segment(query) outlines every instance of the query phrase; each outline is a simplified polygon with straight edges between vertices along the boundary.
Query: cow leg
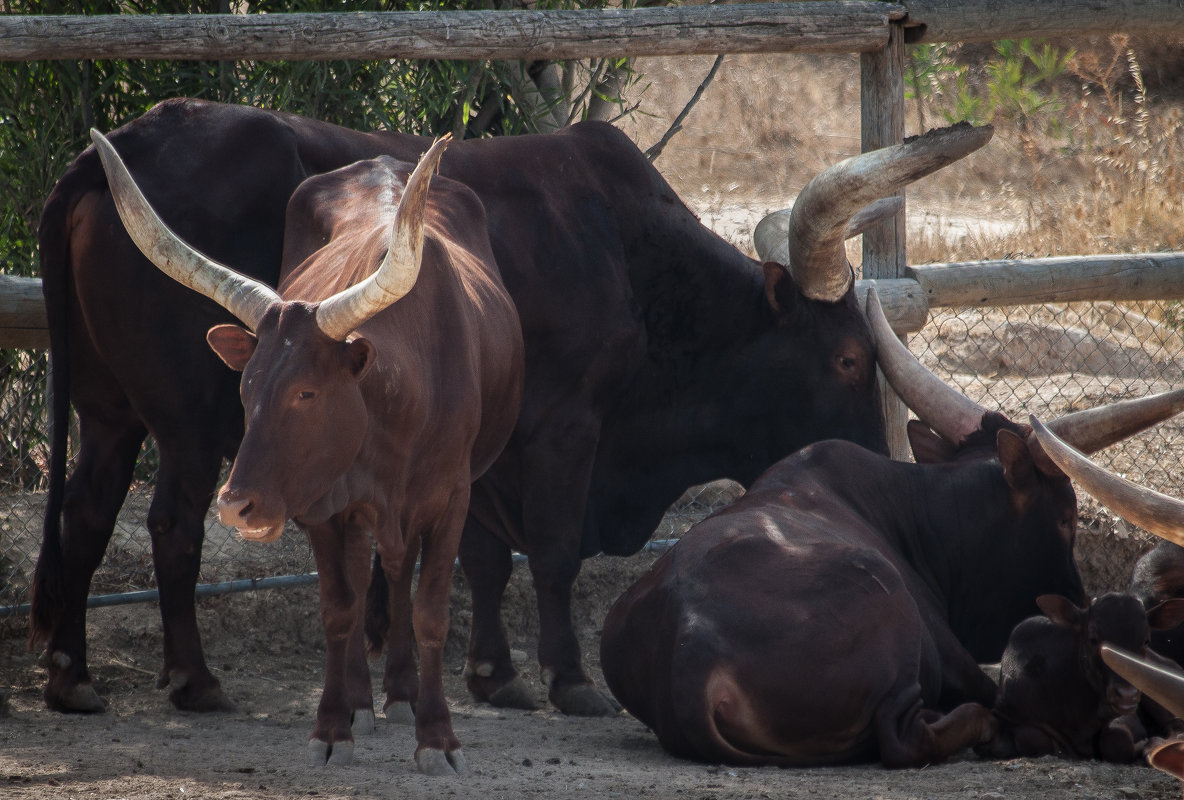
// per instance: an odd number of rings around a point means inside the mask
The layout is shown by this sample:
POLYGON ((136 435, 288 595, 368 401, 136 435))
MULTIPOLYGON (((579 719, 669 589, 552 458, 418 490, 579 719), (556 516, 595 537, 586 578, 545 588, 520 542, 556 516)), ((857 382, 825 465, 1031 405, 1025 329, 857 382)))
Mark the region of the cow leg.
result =
POLYGON ((333 520, 326 524, 310 527, 307 531, 317 567, 322 621, 326 644, 326 669, 323 689, 308 753, 310 766, 346 765, 352 762, 354 748, 352 731, 353 711, 350 688, 351 664, 362 639, 354 634, 360 623, 370 572, 369 566, 371 547, 369 536, 359 528, 333 520))
POLYGON ((599 425, 587 420, 549 420, 548 428, 563 432, 535 443, 524 451, 524 463, 531 466, 524 478, 523 529, 538 606, 540 627, 539 662, 551 702, 564 713, 582 716, 606 716, 618 713, 621 709, 616 702, 596 689, 582 666, 580 646, 574 630, 571 610, 572 588, 581 566, 580 550, 587 499, 599 435, 599 425))
POLYGON ((1147 742, 1148 736, 1147 731, 1137 715, 1124 715, 1111 720, 1099 733, 1097 744, 1098 755, 1102 760, 1113 763, 1131 763, 1138 758, 1147 742))
POLYGON ((124 418, 123 423, 80 417, 80 446, 75 469, 66 484, 62 512, 60 548, 44 540, 38 561, 33 592, 33 617, 38 636, 46 636, 48 678, 43 697, 49 709, 66 712, 94 712, 104 710, 104 704, 93 688, 86 657, 86 610, 91 580, 105 552, 130 484, 132 473, 146 431, 137 420, 124 418))
POLYGON ((450 622, 449 608, 452 576, 469 499, 469 485, 467 481, 455 489, 453 496, 440 522, 422 541, 421 569, 412 614, 414 632, 419 658, 419 686, 415 717, 417 747, 415 758, 420 771, 430 775, 463 774, 467 769, 460 743, 453 730, 443 688, 443 653, 450 622))
POLYGON ((465 676, 467 686, 474 699, 500 707, 536 710, 538 703, 512 663, 509 645, 500 612, 502 600, 513 566, 511 548, 471 516, 467 519, 460 545, 460 561, 472 595, 473 617, 469 640, 465 676))
POLYGON ((156 488, 147 521, 153 544, 153 559, 160 599, 164 658, 156 688, 169 688, 169 699, 177 709, 204 712, 232 710, 234 706, 223 693, 219 682, 207 668, 196 618, 195 590, 199 573, 204 535, 204 520, 211 501, 221 460, 218 454, 194 441, 187 447, 158 440, 160 463, 156 488))
POLYGON ((403 555, 401 567, 397 574, 392 571, 384 575, 375 575, 372 580, 385 580, 389 587, 388 611, 389 617, 389 630, 387 636, 387 653, 383 681, 385 696, 383 712, 389 722, 404 724, 414 724, 419 685, 418 673, 413 645, 414 637, 412 621, 411 586, 414 565, 419 553, 419 547, 409 547, 403 555))
POLYGON ((883 764, 888 767, 918 767, 943 761, 962 750, 990 740, 995 731, 994 717, 989 709, 977 703, 965 703, 944 714, 940 712, 922 707, 921 684, 915 683, 908 687, 891 692, 876 713, 874 724, 883 764))

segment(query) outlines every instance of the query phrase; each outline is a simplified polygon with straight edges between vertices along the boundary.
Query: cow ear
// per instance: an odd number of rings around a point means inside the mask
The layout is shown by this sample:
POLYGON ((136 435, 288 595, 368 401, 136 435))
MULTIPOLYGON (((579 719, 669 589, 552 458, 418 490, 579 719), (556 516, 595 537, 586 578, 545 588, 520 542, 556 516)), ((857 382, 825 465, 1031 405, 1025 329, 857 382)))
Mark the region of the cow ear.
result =
POLYGON ((369 339, 359 337, 347 342, 347 368, 356 380, 361 380, 369 371, 375 360, 375 348, 369 339))
POLYGON ((207 333, 207 341, 209 345, 222 361, 233 370, 242 372, 255 351, 257 340, 254 334, 240 326, 232 324, 223 324, 212 327, 207 333))
POLYGON ((1006 481, 1013 491, 1022 493, 1031 491, 1037 482, 1036 467, 1024 438, 1007 429, 999 429, 996 435, 996 443, 997 451, 1006 481))
POLYGON ((928 425, 918 420, 909 420, 906 427, 909 441, 916 462, 929 464, 938 463, 944 463, 954 460, 956 453, 956 447, 931 429, 928 425))
POLYGON ((1173 598, 1157 604, 1147 611, 1148 625, 1155 630, 1166 630, 1177 627, 1184 622, 1184 598, 1173 598))
POLYGON ((784 321, 797 306, 800 300, 800 293, 796 284, 790 276, 786 267, 776 262, 763 262, 763 267, 765 278, 765 292, 767 300, 772 310, 784 321))
POLYGON ((1060 595, 1047 594, 1036 597, 1036 602, 1045 617, 1059 625, 1075 629, 1080 628, 1085 612, 1068 599, 1060 595))

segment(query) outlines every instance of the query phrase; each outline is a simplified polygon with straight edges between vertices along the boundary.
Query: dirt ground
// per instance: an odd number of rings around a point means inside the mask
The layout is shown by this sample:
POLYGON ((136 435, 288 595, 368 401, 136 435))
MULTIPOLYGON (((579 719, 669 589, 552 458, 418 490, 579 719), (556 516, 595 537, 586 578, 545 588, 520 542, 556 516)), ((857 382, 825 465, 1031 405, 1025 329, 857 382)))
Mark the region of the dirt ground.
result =
MULTIPOLYGON (((460 678, 470 614, 466 586, 457 578, 446 673, 455 730, 463 744, 470 774, 452 779, 427 778, 414 772, 412 730, 381 722, 375 735, 359 738, 352 767, 308 768, 304 756, 323 677, 324 653, 314 588, 258 591, 198 600, 208 661, 239 710, 210 715, 177 712, 154 686, 162 642, 157 608, 151 604, 98 609, 89 612, 90 666, 109 711, 95 716, 65 716, 47 711, 39 697, 45 674, 25 648, 19 621, 0 622, 0 691, 11 695, 0 703, 0 798, 127 800, 170 798, 240 799, 450 797, 508 800, 522 796, 620 798, 866 798, 880 800, 1041 798, 1051 800, 1179 798, 1180 784, 1144 765, 1120 766, 1046 758, 991 762, 968 755, 927 769, 890 771, 877 766, 813 769, 733 768, 679 761, 666 755, 646 728, 624 713, 612 719, 572 719, 552 711, 506 712, 470 702, 460 678)), ((752 223, 767 211, 784 205, 809 175, 858 149, 858 93, 854 57, 800 62, 787 70, 777 58, 752 57, 744 70, 725 70, 658 165, 707 223, 739 242, 749 239, 752 223), (744 115, 744 106, 766 109, 777 105, 780 115, 744 115), (769 150, 792 153, 794 158, 769 159, 769 150)), ((609 605, 657 556, 645 553, 628 559, 599 558, 586 562, 576 593, 577 626, 590 672, 602 686, 596 650, 599 627, 609 605)), ((1149 546, 1147 538, 1106 513, 1087 506, 1082 516, 1080 558, 1091 591, 1121 587, 1133 558, 1149 546)), ((527 571, 518 567, 503 612, 525 675, 537 683, 535 608, 527 571)), ((938 185, 946 222, 987 195, 999 175, 986 175, 971 159, 938 185)), ((710 57, 641 65, 656 83, 651 92, 670 95, 667 112, 676 111, 711 64, 710 57)), ((656 140, 673 114, 641 119, 631 132, 643 147, 656 140)), ((1075 397, 1114 399, 1105 380, 1075 389, 1075 397)), ((123 571, 148 574, 151 564, 142 555, 121 564, 123 571)), ((997 371, 1011 356, 1005 351, 978 368, 997 371)), ((954 341, 935 357, 964 359, 954 341)), ((1059 396, 1046 401, 1059 412, 1075 398, 1059 396)), ((1020 396, 1037 399, 1040 389, 1024 386, 1020 396)), ((980 210, 972 224, 991 222, 980 210)), ((1019 330, 1013 340, 1029 340, 1031 334, 1019 330)), ((977 331, 966 321, 968 341, 977 331)))
MULTIPOLYGON (((412 757, 415 742, 410 727, 380 723, 375 734, 358 739, 354 765, 342 768, 309 768, 303 761, 323 675, 323 654, 314 589, 268 590, 199 601, 210 663, 239 710, 210 715, 177 712, 154 684, 160 649, 159 619, 154 605, 125 606, 91 611, 91 665, 109 711, 95 716, 66 716, 47 711, 39 698, 43 675, 18 637, 0 640, 0 677, 13 688, 8 716, 0 719, 0 797, 22 800, 199 798, 205 800, 320 798, 476 798, 504 800, 526 796, 612 798, 779 798, 911 800, 925 798, 1039 798, 1054 800, 1179 798, 1180 786, 1150 767, 1064 761, 1049 758, 988 762, 969 754, 948 763, 924 769, 888 771, 876 765, 817 769, 735 768, 679 761, 666 755, 643 725, 625 714, 609 719, 576 719, 551 711, 504 711, 470 701, 460 679, 468 599, 462 581, 456 580, 453 637, 447 657, 447 689, 455 726, 471 770, 466 776, 437 780, 416 774, 412 757)), ((600 682, 595 644, 600 620, 612 599, 657 556, 642 554, 629 559, 595 559, 586 565, 577 590, 578 625, 589 667, 600 682)), ((518 640, 524 673, 537 681, 533 655, 533 607, 525 568, 517 570, 507 605, 507 621, 526 623, 518 640)))

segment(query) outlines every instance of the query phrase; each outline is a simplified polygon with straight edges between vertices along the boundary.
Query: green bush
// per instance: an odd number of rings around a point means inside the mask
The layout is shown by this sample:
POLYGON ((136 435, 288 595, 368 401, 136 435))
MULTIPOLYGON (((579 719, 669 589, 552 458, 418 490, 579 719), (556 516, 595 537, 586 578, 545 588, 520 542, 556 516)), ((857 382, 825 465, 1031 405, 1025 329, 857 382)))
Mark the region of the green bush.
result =
MULTIPOLYGON (((25 276, 37 275, 36 226, 45 197, 76 155, 86 147, 92 126, 107 132, 135 118, 163 99, 184 96, 284 110, 359 129, 385 128, 429 135, 485 136, 551 129, 589 114, 601 116, 623 108, 618 89, 635 79, 626 61, 608 61, 524 64, 505 62, 418 61, 194 62, 100 60, 0 62, 0 183, 5 201, 0 208, 0 272, 25 276)), ((0 349, 0 479, 30 489, 40 484, 45 445, 43 384, 49 367, 45 354, 0 349)), ((231 0, 0 0, 0 14, 227 13, 231 0)), ((489 7, 483 0, 235 0, 235 12, 327 12, 467 9, 489 7)), ((557 0, 546 7, 605 6, 605 0, 557 0)))

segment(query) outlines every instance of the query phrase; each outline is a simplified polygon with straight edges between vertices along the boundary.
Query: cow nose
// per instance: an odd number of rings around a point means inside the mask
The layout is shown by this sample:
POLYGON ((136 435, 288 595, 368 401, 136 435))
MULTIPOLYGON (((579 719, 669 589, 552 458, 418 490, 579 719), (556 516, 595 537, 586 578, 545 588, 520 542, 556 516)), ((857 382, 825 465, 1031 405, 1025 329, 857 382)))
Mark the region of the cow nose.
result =
POLYGON ((253 504, 250 498, 237 495, 224 489, 219 495, 217 503, 220 522, 229 527, 243 528, 249 527, 246 523, 246 517, 252 509, 253 504))
POLYGON ((1140 689, 1130 685, 1119 685, 1111 684, 1108 694, 1108 698, 1113 709, 1122 714, 1134 713, 1137 708, 1140 698, 1140 689))

